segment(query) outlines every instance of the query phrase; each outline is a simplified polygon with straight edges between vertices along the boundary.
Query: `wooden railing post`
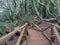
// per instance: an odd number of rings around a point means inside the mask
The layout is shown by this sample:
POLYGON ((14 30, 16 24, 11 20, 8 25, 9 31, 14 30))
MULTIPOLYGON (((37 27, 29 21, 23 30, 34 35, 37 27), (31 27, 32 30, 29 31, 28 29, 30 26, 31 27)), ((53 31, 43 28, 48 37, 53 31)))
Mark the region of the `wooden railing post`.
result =
POLYGON ((55 26, 54 25, 53 29, 56 36, 57 40, 59 44, 60 45, 60 37, 57 31, 55 26))
POLYGON ((53 39, 55 39, 54 35, 53 26, 51 28, 51 37, 50 37, 52 42, 56 41, 53 39))

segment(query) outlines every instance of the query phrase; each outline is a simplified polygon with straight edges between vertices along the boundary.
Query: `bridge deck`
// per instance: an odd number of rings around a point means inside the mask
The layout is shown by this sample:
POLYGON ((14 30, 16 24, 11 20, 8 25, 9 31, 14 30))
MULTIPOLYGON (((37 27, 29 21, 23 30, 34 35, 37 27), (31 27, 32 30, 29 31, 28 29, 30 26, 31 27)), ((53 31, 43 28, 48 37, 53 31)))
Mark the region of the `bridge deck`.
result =
MULTIPOLYGON (((28 27, 28 34, 29 34, 28 38, 24 43, 23 45, 51 45, 47 39, 46 38, 41 32, 37 31, 37 28, 35 26, 34 29, 29 29, 28 27)), ((47 37, 50 39, 51 32, 51 28, 48 28, 45 32, 44 30, 44 34, 48 36, 47 37)), ((48 27, 48 26, 52 26, 51 25, 42 23, 42 24, 38 26, 41 27, 44 29, 48 27)))

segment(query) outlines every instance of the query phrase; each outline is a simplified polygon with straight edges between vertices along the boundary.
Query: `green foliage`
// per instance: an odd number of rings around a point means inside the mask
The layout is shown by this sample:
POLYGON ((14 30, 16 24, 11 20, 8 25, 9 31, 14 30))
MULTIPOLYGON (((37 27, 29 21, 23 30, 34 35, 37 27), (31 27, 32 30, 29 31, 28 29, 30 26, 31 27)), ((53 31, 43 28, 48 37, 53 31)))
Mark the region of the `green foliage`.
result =
MULTIPOLYGON (((39 18, 39 19, 43 20, 44 19, 49 19, 53 18, 57 20, 59 23, 60 21, 60 0, 4 0, 6 1, 2 0, 0 1, 1 3, 0 4, 0 8, 4 10, 3 11, 0 15, 0 19, 1 17, 3 21, 2 20, 3 24, 2 24, 2 23, 0 24, 3 25, 3 26, 0 27, 3 27, 4 25, 5 23, 6 24, 11 28, 13 29, 13 27, 15 23, 17 20, 20 21, 21 24, 25 22, 25 21, 29 21, 32 20, 32 16, 36 14, 39 18), (43 18, 43 14, 41 14, 45 11, 42 11, 44 6, 45 8, 46 6, 46 16, 47 17, 43 18), (4 4, 4 2, 5 2, 5 3, 4 4)), ((2 29, 1 28, 1 30, 2 30, 2 29)))

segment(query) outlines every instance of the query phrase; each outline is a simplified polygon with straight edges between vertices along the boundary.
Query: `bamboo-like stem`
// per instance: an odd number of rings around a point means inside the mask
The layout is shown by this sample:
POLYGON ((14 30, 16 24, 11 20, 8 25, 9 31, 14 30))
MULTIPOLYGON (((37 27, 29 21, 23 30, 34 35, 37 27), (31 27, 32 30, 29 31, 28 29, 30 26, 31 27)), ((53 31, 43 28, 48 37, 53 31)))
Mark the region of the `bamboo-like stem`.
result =
POLYGON ((29 23, 26 23, 18 29, 13 31, 10 33, 6 35, 1 37, 0 39, 0 43, 1 43, 11 36, 15 34, 16 32, 22 28, 23 28, 29 23))
POLYGON ((23 34, 25 30, 25 28, 23 28, 21 33, 17 41, 16 45, 19 45, 21 41, 23 34))

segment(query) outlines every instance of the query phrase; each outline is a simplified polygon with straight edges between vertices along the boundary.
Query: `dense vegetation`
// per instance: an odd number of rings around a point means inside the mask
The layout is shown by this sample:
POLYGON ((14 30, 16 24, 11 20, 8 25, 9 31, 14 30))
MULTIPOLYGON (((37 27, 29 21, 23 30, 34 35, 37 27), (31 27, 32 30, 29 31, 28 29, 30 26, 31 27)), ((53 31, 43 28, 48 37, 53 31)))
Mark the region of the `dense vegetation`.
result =
POLYGON ((0 0, 0 32, 4 31, 4 25, 6 25, 10 28, 13 29, 14 25, 17 21, 21 24, 22 24, 27 21, 29 21, 33 19, 33 17, 32 19, 33 15, 37 15, 40 20, 47 20, 45 21, 54 20, 58 20, 56 21, 60 22, 60 0, 0 0))

